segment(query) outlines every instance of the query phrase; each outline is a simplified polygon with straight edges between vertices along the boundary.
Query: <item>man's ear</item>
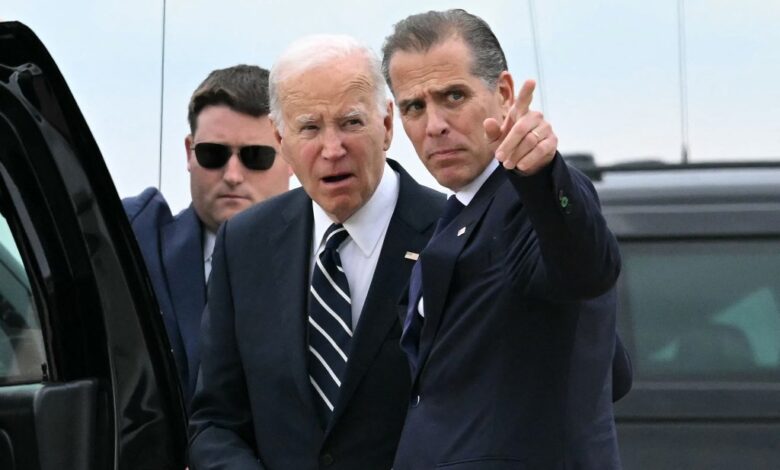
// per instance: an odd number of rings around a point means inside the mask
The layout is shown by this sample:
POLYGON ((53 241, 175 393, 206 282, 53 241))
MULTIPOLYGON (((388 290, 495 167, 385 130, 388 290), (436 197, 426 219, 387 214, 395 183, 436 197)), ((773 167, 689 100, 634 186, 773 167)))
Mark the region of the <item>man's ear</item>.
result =
POLYGON ((191 150, 193 142, 193 138, 191 134, 188 134, 185 138, 185 150, 187 161, 187 170, 190 171, 192 170, 192 162, 191 158, 194 158, 194 151, 191 150))
POLYGON ((281 157, 284 161, 287 166, 288 170, 288 176, 292 176, 294 173, 286 154, 283 149, 282 142, 283 144, 283 138, 275 122, 271 118, 271 122, 273 126, 273 132, 274 138, 277 144, 277 157, 281 157))
POLYGON ((385 128, 385 134, 383 150, 386 151, 389 149, 392 141, 393 133, 393 126, 394 108, 392 100, 387 99, 386 112, 387 113, 383 120, 383 124, 385 128))
POLYGON ((279 127, 270 114, 269 113, 268 117, 273 129, 274 139, 275 139, 277 144, 281 145, 282 140, 282 136, 280 132, 279 131, 279 127))
POLYGON ((506 113, 513 104, 515 99, 514 92, 514 85, 512 75, 507 71, 503 71, 499 76, 496 83, 496 93, 501 107, 506 113))

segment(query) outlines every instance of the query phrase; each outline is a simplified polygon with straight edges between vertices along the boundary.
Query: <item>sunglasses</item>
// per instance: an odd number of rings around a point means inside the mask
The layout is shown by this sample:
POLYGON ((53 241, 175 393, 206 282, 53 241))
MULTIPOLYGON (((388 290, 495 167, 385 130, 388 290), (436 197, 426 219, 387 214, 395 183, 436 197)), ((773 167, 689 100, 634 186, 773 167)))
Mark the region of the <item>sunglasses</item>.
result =
MULTIPOLYGON (((232 156, 234 147, 223 144, 206 142, 197 144, 192 147, 199 165, 204 168, 211 169, 218 169, 223 167, 232 156)), ((248 145, 237 148, 239 159, 246 168, 252 170, 268 170, 273 164, 276 153, 276 151, 273 147, 264 145, 248 145)))

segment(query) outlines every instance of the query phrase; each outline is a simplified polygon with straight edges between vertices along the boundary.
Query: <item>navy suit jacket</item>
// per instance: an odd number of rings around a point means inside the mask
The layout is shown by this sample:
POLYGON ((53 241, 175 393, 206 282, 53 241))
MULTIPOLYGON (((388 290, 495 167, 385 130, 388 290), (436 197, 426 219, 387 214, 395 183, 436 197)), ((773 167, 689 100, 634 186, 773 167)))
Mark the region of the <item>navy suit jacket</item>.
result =
POLYGON ((399 197, 381 248, 381 252, 358 325, 351 343, 348 364, 331 421, 325 430, 319 425, 307 363, 307 313, 313 221, 310 198, 300 187, 239 214, 224 224, 218 235, 209 287, 209 300, 203 320, 203 358, 190 421, 190 466, 195 470, 218 468, 305 470, 324 468, 343 470, 389 469, 392 462, 406 411, 410 386, 409 368, 399 345, 401 329, 396 307, 414 262, 407 253, 418 253, 426 245, 444 203, 444 196, 418 184, 394 162, 388 161, 400 175, 399 197))
POLYGON ((616 341, 615 322, 616 309, 614 285, 621 267, 617 244, 601 215, 595 191, 585 176, 569 168, 558 154, 550 165, 538 174, 526 178, 498 167, 470 203, 445 229, 437 233, 420 256, 425 317, 413 379, 411 401, 394 466, 395 470, 445 468, 455 470, 561 469, 606 470, 620 468, 612 405, 612 367, 627 367, 627 356, 615 355, 616 341))
POLYGON ((161 193, 155 188, 150 187, 137 196, 124 199, 123 204, 138 242, 159 304, 177 368, 185 401, 188 406, 195 387, 199 362, 199 341, 201 317, 206 301, 201 223, 192 207, 187 208, 174 217, 161 193))

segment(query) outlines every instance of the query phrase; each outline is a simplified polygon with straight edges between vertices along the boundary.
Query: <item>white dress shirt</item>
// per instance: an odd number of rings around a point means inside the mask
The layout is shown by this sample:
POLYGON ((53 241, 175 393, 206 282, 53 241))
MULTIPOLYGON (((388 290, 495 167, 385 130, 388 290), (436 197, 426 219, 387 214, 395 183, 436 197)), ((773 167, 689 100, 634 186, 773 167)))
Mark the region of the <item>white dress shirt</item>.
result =
POLYGON ((210 231, 204 229, 203 234, 203 249, 204 271, 204 278, 207 284, 211 270, 212 258, 215 245, 216 238, 216 234, 210 231))
POLYGON ((458 191, 454 193, 455 196, 464 206, 468 206, 484 183, 499 165, 498 161, 492 158, 490 162, 480 175, 473 180, 458 191))
MULTIPOLYGON (((342 265, 349 284, 351 301, 352 331, 356 329, 374 273, 387 229, 398 199, 400 178, 386 162, 382 177, 374 193, 368 201, 342 224, 350 235, 338 249, 342 265)), ((310 277, 317 256, 323 248, 322 239, 329 226, 334 223, 322 209, 312 201, 314 224, 312 250, 310 261, 310 277)))

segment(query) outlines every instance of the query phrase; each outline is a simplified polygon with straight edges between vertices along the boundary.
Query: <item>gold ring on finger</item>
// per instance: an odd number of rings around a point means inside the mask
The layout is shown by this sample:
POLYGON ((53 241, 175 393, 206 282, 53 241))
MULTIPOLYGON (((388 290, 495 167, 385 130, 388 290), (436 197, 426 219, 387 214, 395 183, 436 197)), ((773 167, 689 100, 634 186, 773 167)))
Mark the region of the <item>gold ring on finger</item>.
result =
POLYGON ((537 139, 537 141, 541 141, 542 139, 541 135, 534 129, 530 131, 537 139))

